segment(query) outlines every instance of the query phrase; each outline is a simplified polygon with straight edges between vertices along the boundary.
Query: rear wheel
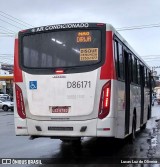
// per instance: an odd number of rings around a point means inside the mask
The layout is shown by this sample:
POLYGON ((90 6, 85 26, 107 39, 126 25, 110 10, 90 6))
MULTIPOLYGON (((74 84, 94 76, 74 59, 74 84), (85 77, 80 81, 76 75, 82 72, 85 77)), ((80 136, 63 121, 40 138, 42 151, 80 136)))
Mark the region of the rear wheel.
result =
POLYGON ((8 106, 3 106, 3 110, 6 111, 8 111, 8 106))
POLYGON ((143 125, 140 129, 143 130, 146 128, 146 123, 144 124, 143 125))
POLYGON ((78 139, 74 140, 73 139, 72 144, 73 146, 77 146, 81 145, 81 138, 78 139))

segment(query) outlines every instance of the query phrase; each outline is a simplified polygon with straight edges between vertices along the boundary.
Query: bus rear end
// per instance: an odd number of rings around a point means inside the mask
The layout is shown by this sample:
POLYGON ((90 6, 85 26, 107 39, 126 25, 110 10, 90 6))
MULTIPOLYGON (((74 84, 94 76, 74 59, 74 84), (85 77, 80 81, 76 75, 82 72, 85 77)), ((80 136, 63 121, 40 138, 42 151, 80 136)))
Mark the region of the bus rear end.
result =
POLYGON ((100 80, 101 67, 104 66, 106 54, 106 24, 84 23, 80 23, 74 24, 55 25, 35 28, 19 32, 18 38, 15 42, 15 67, 14 71, 15 76, 14 81, 15 103, 15 123, 16 135, 26 135, 39 137, 44 136, 61 138, 66 137, 98 136, 97 130, 99 122, 97 121, 107 115, 105 112, 103 114, 104 107, 109 107, 107 97, 104 97, 104 91, 109 97, 110 95, 111 82, 100 80))

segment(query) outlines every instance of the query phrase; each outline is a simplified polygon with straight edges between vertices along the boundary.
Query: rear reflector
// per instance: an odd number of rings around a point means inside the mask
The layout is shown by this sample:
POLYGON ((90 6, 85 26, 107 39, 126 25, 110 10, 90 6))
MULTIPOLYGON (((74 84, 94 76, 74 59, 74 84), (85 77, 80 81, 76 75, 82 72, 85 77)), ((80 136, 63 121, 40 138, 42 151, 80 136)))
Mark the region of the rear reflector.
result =
POLYGON ((17 129, 27 129, 27 127, 25 127, 17 126, 17 129))
POLYGON ((16 99, 17 109, 18 115, 23 119, 27 118, 26 117, 25 109, 23 97, 22 91, 20 87, 16 84, 15 85, 16 99))
POLYGON ((106 117, 109 113, 110 105, 110 101, 111 87, 111 81, 108 82, 103 86, 100 99, 99 110, 98 118, 102 119, 106 117))
POLYGON ((22 127, 18 126, 17 125, 17 129, 22 129, 22 127))
POLYGON ((36 130, 38 131, 42 131, 41 127, 39 126, 35 126, 36 130))

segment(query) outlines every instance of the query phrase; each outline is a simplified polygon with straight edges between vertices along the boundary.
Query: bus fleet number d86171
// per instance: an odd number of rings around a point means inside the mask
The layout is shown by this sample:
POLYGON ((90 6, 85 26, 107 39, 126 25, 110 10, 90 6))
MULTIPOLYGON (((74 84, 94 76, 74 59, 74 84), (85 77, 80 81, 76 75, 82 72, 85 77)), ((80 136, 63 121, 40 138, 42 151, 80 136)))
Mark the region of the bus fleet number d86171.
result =
POLYGON ((67 88, 91 88, 91 81, 71 81, 73 82, 68 81, 67 84, 67 88))

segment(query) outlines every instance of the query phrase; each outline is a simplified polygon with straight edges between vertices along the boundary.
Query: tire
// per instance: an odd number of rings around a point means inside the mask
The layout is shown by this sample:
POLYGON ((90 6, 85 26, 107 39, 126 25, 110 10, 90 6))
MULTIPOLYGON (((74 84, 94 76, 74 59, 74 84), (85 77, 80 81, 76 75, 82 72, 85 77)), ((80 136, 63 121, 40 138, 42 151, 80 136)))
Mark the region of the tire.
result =
POLYGON ((142 130, 146 129, 146 123, 144 124, 143 125, 140 129, 142 130))
POLYGON ((8 106, 4 105, 6 106, 3 106, 3 110, 6 111, 8 111, 8 106))
POLYGON ((76 152, 76 150, 80 150, 81 148, 81 139, 79 139, 71 141, 72 145, 72 150, 73 148, 76 152))

